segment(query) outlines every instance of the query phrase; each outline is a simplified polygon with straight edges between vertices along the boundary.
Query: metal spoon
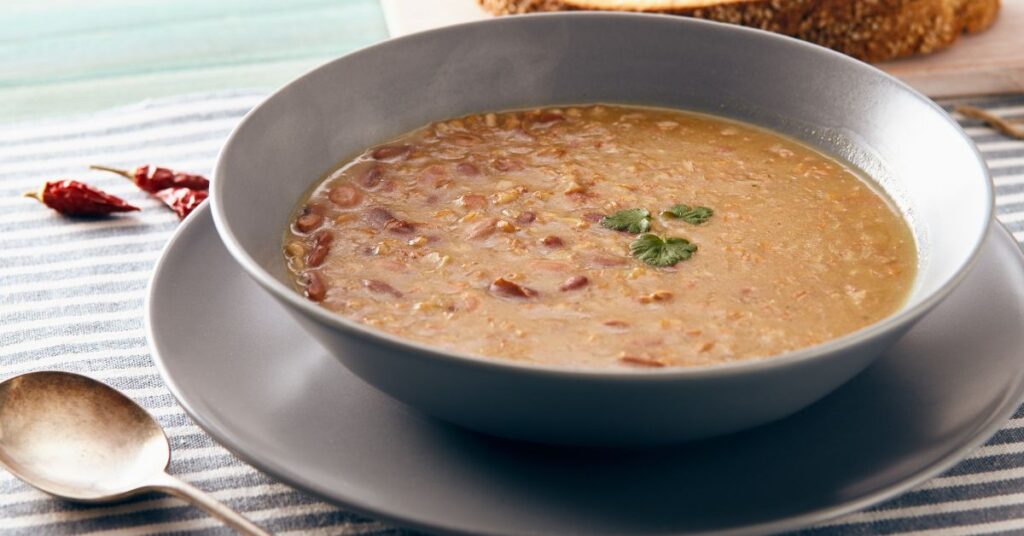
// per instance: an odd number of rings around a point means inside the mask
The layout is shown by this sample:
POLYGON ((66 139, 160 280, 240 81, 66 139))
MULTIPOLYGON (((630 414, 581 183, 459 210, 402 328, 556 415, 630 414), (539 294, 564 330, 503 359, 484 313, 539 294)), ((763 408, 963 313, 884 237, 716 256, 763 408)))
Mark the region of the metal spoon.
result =
POLYGON ((85 376, 57 371, 25 373, 0 383, 0 464, 25 482, 47 493, 70 500, 84 502, 114 501, 146 491, 161 491, 189 501, 243 534, 269 536, 267 532, 202 491, 166 473, 170 457, 169 444, 159 424, 142 408, 117 390, 85 376))

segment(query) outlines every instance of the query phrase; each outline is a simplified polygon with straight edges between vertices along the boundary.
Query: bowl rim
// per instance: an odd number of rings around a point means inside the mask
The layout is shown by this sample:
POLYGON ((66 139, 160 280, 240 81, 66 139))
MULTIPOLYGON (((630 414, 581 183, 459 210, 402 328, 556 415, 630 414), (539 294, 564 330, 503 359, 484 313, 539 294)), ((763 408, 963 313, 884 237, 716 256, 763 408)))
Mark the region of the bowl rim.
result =
POLYGON ((272 93, 246 113, 229 135, 218 153, 211 188, 211 210, 216 230, 229 253, 247 274, 275 297, 323 325, 390 350, 497 372, 604 381, 667 381, 738 375, 799 365, 812 359, 840 352, 886 334, 917 320, 945 298, 962 280, 977 261, 982 246, 991 229, 995 205, 994 190, 990 172, 978 148, 951 115, 933 101, 905 83, 871 65, 824 47, 783 35, 741 26, 671 15, 600 11, 539 13, 500 17, 442 27, 388 39, 345 54, 304 72, 272 93), (911 307, 905 306, 893 314, 848 334, 811 346, 777 354, 725 363, 685 367, 619 369, 526 363, 474 354, 421 343, 361 324, 311 302, 270 274, 246 250, 233 232, 223 205, 224 196, 225 156, 231 149, 239 133, 268 102, 297 86, 315 73, 330 69, 349 58, 374 53, 431 35, 482 25, 522 24, 524 20, 572 20, 578 18, 647 21, 653 24, 673 24, 711 28, 718 32, 744 33, 788 46, 803 47, 825 57, 881 76, 929 107, 954 129, 972 153, 984 180, 982 185, 987 202, 984 211, 985 223, 973 238, 970 252, 943 284, 911 307))

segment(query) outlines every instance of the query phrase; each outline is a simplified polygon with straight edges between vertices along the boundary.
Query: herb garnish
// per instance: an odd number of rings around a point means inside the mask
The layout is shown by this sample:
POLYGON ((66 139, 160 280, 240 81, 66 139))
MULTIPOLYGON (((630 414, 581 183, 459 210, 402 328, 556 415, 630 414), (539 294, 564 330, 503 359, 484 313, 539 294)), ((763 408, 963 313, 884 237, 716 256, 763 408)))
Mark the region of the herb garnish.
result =
POLYGON ((611 215, 603 217, 600 221, 601 225, 607 228, 618 231, 626 231, 633 234, 644 233, 650 228, 650 214, 648 210, 640 208, 641 209, 632 209, 622 210, 611 215))
POLYGON ((693 207, 683 204, 676 204, 661 213, 664 216, 681 219, 690 224, 697 225, 705 223, 715 213, 710 208, 701 206, 693 207))
POLYGON ((640 236, 630 244, 630 250, 634 257, 650 265, 658 267, 665 267, 672 266, 681 261, 689 259, 698 249, 696 245, 683 238, 672 237, 664 239, 654 234, 647 233, 640 236))
MULTIPOLYGON (((639 235, 629 246, 631 254, 640 261, 655 267, 669 267, 688 259, 697 251, 698 247, 686 239, 678 237, 663 238, 655 234, 647 232, 651 225, 650 211, 643 208, 633 208, 619 211, 611 215, 601 218, 600 223, 603 227, 618 231, 624 231, 639 235)), ((711 208, 700 206, 693 207, 683 204, 676 204, 662 212, 663 216, 680 219, 692 225, 700 225, 709 220, 714 213, 711 208)))

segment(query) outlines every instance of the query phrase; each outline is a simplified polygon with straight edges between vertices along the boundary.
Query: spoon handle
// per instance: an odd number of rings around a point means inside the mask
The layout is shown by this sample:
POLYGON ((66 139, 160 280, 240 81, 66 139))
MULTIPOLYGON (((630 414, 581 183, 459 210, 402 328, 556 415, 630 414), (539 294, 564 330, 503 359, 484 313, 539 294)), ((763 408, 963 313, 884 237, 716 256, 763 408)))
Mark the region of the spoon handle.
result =
POLYGON ((204 510, 241 534, 248 536, 271 536, 271 534, 253 523, 246 518, 215 499, 207 493, 181 480, 166 473, 162 473, 151 485, 152 488, 183 499, 204 510))

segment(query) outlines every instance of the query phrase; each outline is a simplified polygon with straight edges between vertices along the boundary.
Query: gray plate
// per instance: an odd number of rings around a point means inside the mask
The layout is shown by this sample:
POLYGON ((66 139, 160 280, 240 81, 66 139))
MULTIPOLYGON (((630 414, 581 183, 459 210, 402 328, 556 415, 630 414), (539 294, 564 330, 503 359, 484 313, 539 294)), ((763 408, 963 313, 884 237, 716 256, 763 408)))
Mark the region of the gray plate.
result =
POLYGON ((427 419, 362 383, 299 329, 281 307, 237 268, 216 235, 208 209, 192 216, 167 247, 151 283, 147 313, 148 334, 159 369, 172 392, 198 424, 240 457, 282 480, 363 513, 421 529, 479 534, 564 534, 757 533, 798 528, 882 501, 951 466, 1002 426, 1022 400, 1024 332, 1024 266, 1020 250, 1004 227, 994 226, 976 268, 953 294, 872 367, 819 403, 781 422, 719 439, 659 450, 603 451, 541 447, 493 439, 427 419))

